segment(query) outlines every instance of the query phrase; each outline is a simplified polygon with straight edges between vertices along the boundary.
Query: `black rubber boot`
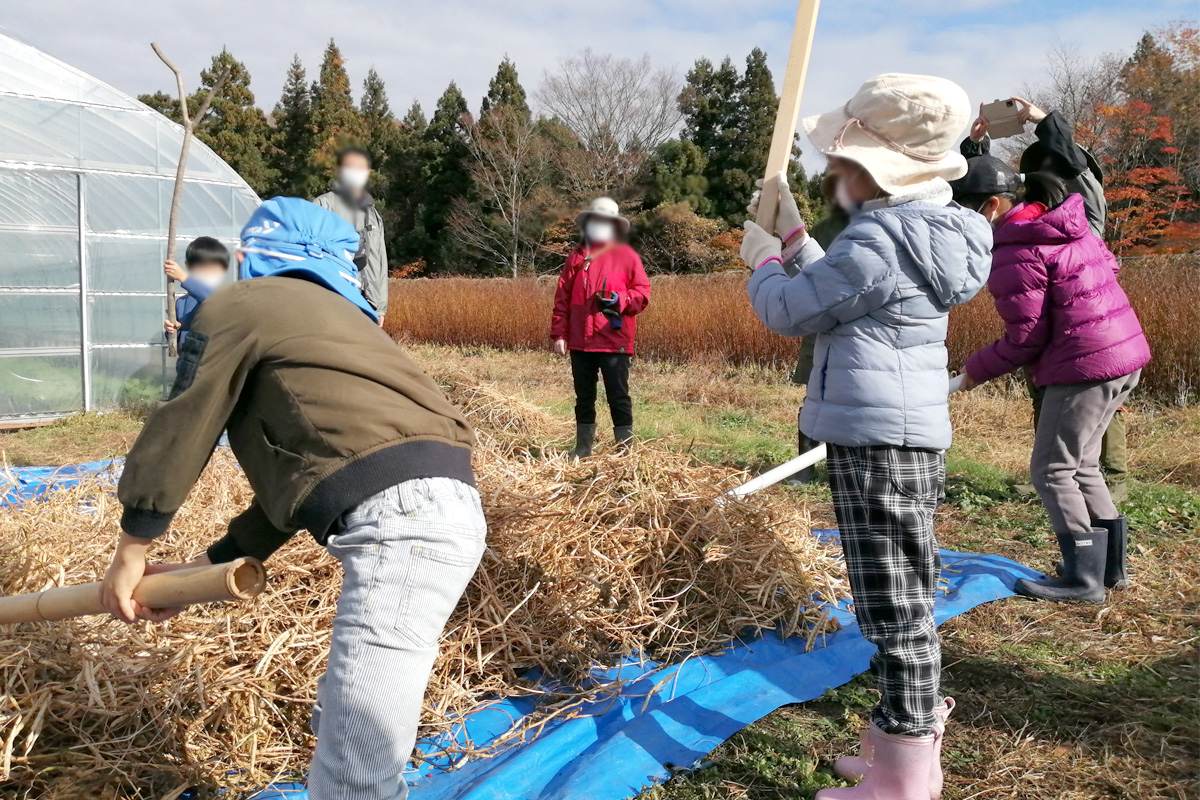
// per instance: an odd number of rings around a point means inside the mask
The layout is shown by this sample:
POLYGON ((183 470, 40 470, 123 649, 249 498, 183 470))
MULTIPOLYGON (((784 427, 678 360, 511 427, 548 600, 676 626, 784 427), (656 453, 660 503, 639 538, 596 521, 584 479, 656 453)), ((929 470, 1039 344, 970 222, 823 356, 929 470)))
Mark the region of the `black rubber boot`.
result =
MULTIPOLYGON (((1127 573, 1127 552, 1128 530, 1127 520, 1125 515, 1112 520, 1093 520, 1093 526, 1103 528, 1108 534, 1108 548, 1104 582, 1105 588, 1124 589, 1129 585, 1127 573)), ((1060 576, 1064 574, 1064 563, 1060 560, 1055 564, 1056 574, 1060 576)))
POLYGON ((576 458, 586 458, 591 457, 597 428, 596 424, 577 424, 576 445, 571 455, 576 458))
POLYGON ((1058 541, 1063 557, 1064 568, 1062 577, 1036 581, 1021 579, 1016 582, 1014 589, 1017 593, 1029 597, 1057 602, 1067 601, 1101 603, 1105 598, 1104 577, 1108 554, 1108 534, 1104 528, 1093 528, 1090 532, 1075 534, 1058 534, 1058 541))
POLYGON ((1107 552, 1107 558, 1104 581, 1104 585, 1109 588, 1124 589, 1129 585, 1126 562, 1127 558, 1128 526, 1126 516, 1121 516, 1115 519, 1095 521, 1095 525, 1106 530, 1108 535, 1107 552))
POLYGON ((633 438, 633 426, 615 426, 614 431, 616 443, 619 451, 625 451, 632 444, 633 438))

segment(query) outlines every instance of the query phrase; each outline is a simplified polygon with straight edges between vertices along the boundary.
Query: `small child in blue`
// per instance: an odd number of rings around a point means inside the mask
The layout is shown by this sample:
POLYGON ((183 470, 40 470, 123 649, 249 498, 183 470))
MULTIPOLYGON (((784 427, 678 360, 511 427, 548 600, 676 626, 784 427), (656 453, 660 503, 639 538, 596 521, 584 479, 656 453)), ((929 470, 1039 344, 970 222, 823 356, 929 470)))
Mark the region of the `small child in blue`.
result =
POLYGON ((176 299, 176 323, 166 320, 164 328, 168 333, 173 329, 179 333, 179 342, 183 342, 190 327, 192 318, 201 303, 225 282, 230 262, 229 252, 223 244, 213 237, 201 236, 192 241, 187 248, 185 256, 186 269, 170 259, 164 263, 164 271, 168 278, 180 282, 187 294, 176 299))

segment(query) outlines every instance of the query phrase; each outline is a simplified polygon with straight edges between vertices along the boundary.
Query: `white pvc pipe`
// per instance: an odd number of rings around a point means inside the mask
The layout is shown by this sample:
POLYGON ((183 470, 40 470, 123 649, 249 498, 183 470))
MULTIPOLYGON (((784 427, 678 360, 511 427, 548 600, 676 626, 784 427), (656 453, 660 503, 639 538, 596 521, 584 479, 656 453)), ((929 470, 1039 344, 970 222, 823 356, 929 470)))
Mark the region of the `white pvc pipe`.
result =
MULTIPOLYGON (((774 468, 727 492, 725 496, 736 497, 744 497, 773 485, 804 469, 815 465, 827 458, 827 449, 825 444, 820 444, 813 449, 774 468)), ((949 395, 961 391, 965 378, 965 372, 949 379, 949 395)))
POLYGON ((827 449, 825 444, 821 444, 803 454, 752 479, 746 483, 727 492, 725 496, 738 497, 743 497, 773 485, 802 470, 824 460, 827 455, 827 449))

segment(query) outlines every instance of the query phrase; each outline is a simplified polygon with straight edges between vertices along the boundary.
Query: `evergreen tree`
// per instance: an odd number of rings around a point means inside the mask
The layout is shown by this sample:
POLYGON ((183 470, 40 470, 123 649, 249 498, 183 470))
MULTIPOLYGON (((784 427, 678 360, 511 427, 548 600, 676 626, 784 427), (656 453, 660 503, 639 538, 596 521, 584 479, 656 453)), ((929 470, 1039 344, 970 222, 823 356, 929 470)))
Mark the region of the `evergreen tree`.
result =
POLYGON ((698 146, 692 141, 671 140, 660 145, 650 166, 650 184, 647 189, 646 205, 651 208, 666 205, 672 206, 686 201, 694 212, 706 216, 712 214, 712 204, 707 196, 708 180, 705 176, 707 158, 698 146))
POLYGON ((310 172, 310 161, 313 149, 311 127, 311 94, 307 83, 305 70, 298 55, 295 55, 288 71, 282 95, 273 112, 275 130, 272 160, 277 177, 273 192, 281 195, 302 197, 306 194, 310 172))
POLYGON ((694 142, 710 159, 714 152, 723 147, 733 132, 727 129, 736 128, 735 118, 738 80, 738 73, 731 60, 727 56, 719 67, 714 67, 710 60, 701 58, 687 74, 685 87, 680 97, 680 108, 684 115, 684 129, 682 138, 694 142))
POLYGON ((311 171, 307 183, 308 196, 314 196, 325 191, 335 170, 337 153, 344 147, 363 144, 363 124, 353 101, 344 59, 332 38, 326 49, 318 80, 313 87, 310 126, 313 138, 313 149, 310 158, 311 171))
POLYGON ((432 118, 422 137, 427 149, 422 196, 421 223, 426 241, 423 256, 433 270, 445 270, 453 268, 462 255, 453 241, 443 233, 455 199, 466 195, 469 189, 470 179, 468 165, 469 152, 466 143, 471 121, 466 99, 455 83, 451 83, 439 100, 432 118))
POLYGON ((693 143, 699 150, 705 161, 703 174, 708 184, 707 193, 710 205, 708 211, 724 217, 729 203, 724 194, 723 175, 737 164, 739 127, 738 114, 739 75, 731 59, 725 58, 717 68, 707 59, 699 59, 687 75, 685 88, 680 97, 680 108, 684 115, 683 140, 693 143))
POLYGON ((158 91, 152 94, 143 94, 138 96, 138 100, 177 124, 182 123, 177 98, 162 91, 158 91))
POLYGON ((382 213, 389 200, 390 190, 390 171, 387 163, 395 146, 398 130, 398 124, 391 110, 384 83, 373 67, 364 81, 359 110, 363 128, 363 147, 368 151, 373 169, 372 190, 382 213))
POLYGON ((778 97, 764 51, 756 47, 747 57, 746 68, 738 84, 736 120, 738 146, 732 164, 722 179, 725 198, 718 211, 728 219, 736 216, 740 222, 754 189, 754 182, 763 176, 771 143, 778 106, 778 97))
POLYGON ((373 167, 382 172, 385 161, 394 144, 397 132, 397 122, 391 110, 384 82, 373 67, 364 81, 359 110, 362 120, 364 139, 363 144, 370 154, 373 167))
POLYGON ((387 187, 386 205, 382 210, 389 247, 389 257, 399 264, 425 258, 430 248, 430 240, 424 229, 423 207, 426 191, 424 182, 430 156, 430 146, 425 137, 428 122, 419 103, 415 101, 397 126, 394 140, 383 169, 387 187))
POLYGON ((514 108, 526 115, 530 113, 527 101, 527 94, 520 82, 515 65, 506 54, 498 68, 497 73, 490 82, 488 92, 481 104, 481 119, 493 108, 504 105, 514 108))
POLYGON ((219 94, 213 98, 210 108, 197 129, 197 135, 237 172, 260 195, 266 194, 276 183, 279 174, 269 161, 272 149, 271 132, 265 115, 255 104, 255 99, 250 87, 251 78, 243 63, 234 58, 226 49, 212 58, 211 67, 201 72, 201 87, 189 100, 189 111, 194 114, 224 69, 229 69, 229 74, 219 94))
MULTIPOLYGON (((754 183, 764 175, 778 104, 778 98, 764 52, 756 47, 747 58, 745 71, 741 75, 727 57, 718 68, 706 59, 699 60, 688 74, 686 87, 679 101, 685 120, 683 139, 696 145, 707 162, 703 174, 707 181, 708 212, 724 219, 732 226, 740 225, 746 217, 746 208, 754 190, 754 183)), ((799 151, 794 149, 794 157, 789 169, 789 181, 803 211, 812 207, 809 184, 798 159, 799 151)))

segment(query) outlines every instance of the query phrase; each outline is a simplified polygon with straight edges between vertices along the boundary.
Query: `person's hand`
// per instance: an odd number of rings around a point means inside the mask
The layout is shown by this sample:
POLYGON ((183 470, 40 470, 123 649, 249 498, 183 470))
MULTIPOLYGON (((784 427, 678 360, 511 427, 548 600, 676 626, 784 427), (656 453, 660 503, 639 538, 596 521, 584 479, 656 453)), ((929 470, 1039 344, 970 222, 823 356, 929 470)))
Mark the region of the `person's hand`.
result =
MULTIPOLYGON (((806 228, 794 196, 791 192, 787 180, 786 173, 781 171, 770 180, 767 190, 778 192, 777 213, 773 232, 787 244, 793 243, 806 228)), ((755 182, 757 188, 747 209, 753 215, 757 218, 758 210, 765 182, 761 179, 755 182)))
POLYGON ((748 220, 744 225, 745 234, 740 249, 741 258, 748 268, 755 270, 771 259, 782 263, 782 243, 779 238, 769 233, 752 220, 748 220))
POLYGON ((551 348, 553 353, 560 356, 565 356, 567 353, 567 343, 565 339, 555 339, 551 348))
POLYGON ((172 321, 169 319, 164 319, 164 330, 169 334, 173 332, 177 333, 181 330, 182 324, 178 321, 172 321))
MULTIPOLYGON (((145 568, 145 575, 149 575, 166 573, 203 566, 210 566, 212 563, 205 552, 188 563, 175 563, 147 564, 145 568)), ((183 611, 185 607, 167 608, 156 608, 152 609, 141 607, 139 618, 154 622, 161 622, 171 618, 183 611)))
POLYGON ((167 260, 164 264, 164 272, 170 280, 182 282, 188 279, 188 272, 173 260, 167 260))
POLYGON ((970 391, 980 385, 976 380, 974 380, 968 372, 964 371, 962 374, 962 380, 959 391, 970 391))
POLYGON ((610 309, 617 310, 619 303, 619 296, 616 291, 608 293, 602 291, 598 291, 595 296, 598 305, 603 309, 610 309))
POLYGON ((1018 120, 1023 124, 1027 122, 1039 123, 1047 117, 1047 112, 1038 107, 1028 100, 1020 97, 1015 96, 1010 98, 1022 106, 1018 112, 1018 120))
POLYGON ((146 571, 146 554, 151 544, 151 540, 135 538, 123 531, 112 560, 99 589, 101 606, 115 617, 127 623, 134 623, 146 610, 132 598, 133 591, 146 571))
POLYGON ((385 327, 385 319, 381 316, 378 322, 378 326, 382 329, 385 327))
POLYGON ((972 124, 969 135, 972 142, 980 142, 987 136, 988 130, 989 122, 984 115, 983 110, 984 104, 981 103, 978 117, 972 124))

